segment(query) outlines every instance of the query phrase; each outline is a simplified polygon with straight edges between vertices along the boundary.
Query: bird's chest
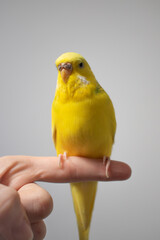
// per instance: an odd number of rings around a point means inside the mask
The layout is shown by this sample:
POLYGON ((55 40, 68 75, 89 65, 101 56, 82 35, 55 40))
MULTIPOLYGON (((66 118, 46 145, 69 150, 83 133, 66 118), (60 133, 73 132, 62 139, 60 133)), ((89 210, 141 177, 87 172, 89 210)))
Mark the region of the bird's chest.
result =
POLYGON ((70 155, 86 156, 91 157, 98 157, 105 154, 106 148, 110 141, 110 136, 108 122, 106 115, 100 105, 98 106, 90 102, 85 103, 76 103, 66 104, 59 106, 55 109, 57 138, 56 144, 57 154, 62 153, 65 151, 70 155))

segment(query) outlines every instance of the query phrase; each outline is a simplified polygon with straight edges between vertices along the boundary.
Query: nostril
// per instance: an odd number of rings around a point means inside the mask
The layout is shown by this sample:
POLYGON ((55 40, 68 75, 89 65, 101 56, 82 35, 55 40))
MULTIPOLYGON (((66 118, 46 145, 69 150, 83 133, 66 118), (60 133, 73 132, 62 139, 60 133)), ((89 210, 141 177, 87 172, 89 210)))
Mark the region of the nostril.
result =
POLYGON ((61 69, 72 70, 72 64, 70 63, 62 63, 58 65, 58 70, 61 71, 63 70, 61 69))
POLYGON ((60 65, 58 65, 58 70, 61 71, 62 70, 62 66, 60 65))
POLYGON ((66 63, 64 66, 65 69, 70 69, 68 70, 72 69, 72 65, 70 63, 66 63))

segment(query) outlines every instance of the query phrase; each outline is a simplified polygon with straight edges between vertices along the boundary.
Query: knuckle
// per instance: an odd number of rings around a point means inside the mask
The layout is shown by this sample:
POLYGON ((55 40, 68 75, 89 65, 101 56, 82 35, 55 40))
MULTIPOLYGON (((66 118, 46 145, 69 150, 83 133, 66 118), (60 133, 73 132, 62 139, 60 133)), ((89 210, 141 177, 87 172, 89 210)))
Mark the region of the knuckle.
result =
POLYGON ((44 194, 42 198, 39 198, 37 207, 38 209, 39 214, 41 219, 42 219, 48 216, 51 212, 53 208, 53 200, 49 193, 47 191, 44 197, 44 194))
POLYGON ((42 221, 40 221, 31 225, 34 236, 34 239, 38 239, 36 240, 40 239, 44 239, 44 238, 46 234, 46 226, 44 222, 42 221))

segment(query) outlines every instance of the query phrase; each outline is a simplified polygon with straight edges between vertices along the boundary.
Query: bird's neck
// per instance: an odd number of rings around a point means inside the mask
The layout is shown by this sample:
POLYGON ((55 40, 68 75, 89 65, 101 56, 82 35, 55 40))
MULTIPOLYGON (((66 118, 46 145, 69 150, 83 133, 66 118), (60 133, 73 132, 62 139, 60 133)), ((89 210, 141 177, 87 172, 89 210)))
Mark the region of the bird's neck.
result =
POLYGON ((70 101, 81 101, 87 98, 92 98, 96 90, 97 86, 97 82, 91 82, 84 79, 78 78, 76 80, 71 78, 66 85, 65 83, 64 85, 63 81, 60 80, 62 79, 58 79, 57 85, 56 92, 55 96, 56 100, 60 101, 63 103, 70 101))

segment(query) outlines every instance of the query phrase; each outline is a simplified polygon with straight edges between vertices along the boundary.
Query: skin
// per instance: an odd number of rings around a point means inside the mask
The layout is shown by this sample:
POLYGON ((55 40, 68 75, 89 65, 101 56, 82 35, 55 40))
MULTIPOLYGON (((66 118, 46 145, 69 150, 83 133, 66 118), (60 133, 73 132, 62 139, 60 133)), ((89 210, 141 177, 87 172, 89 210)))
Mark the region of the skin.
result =
POLYGON ((62 183, 86 181, 114 181, 127 180, 131 175, 131 168, 125 163, 112 160, 109 169, 109 178, 106 178, 105 167, 101 160, 77 157, 68 157, 66 161, 63 161, 62 168, 59 168, 58 157, 43 157, 21 156, 6 156, 0 158, 0 178, 1 182, 0 187, 0 240, 10 240, 14 239, 19 240, 28 240, 32 239, 36 240, 40 240, 44 238, 46 234, 46 227, 43 220, 46 217, 50 214, 53 208, 53 201, 49 193, 33 182, 37 181, 41 181, 57 183, 62 183))

